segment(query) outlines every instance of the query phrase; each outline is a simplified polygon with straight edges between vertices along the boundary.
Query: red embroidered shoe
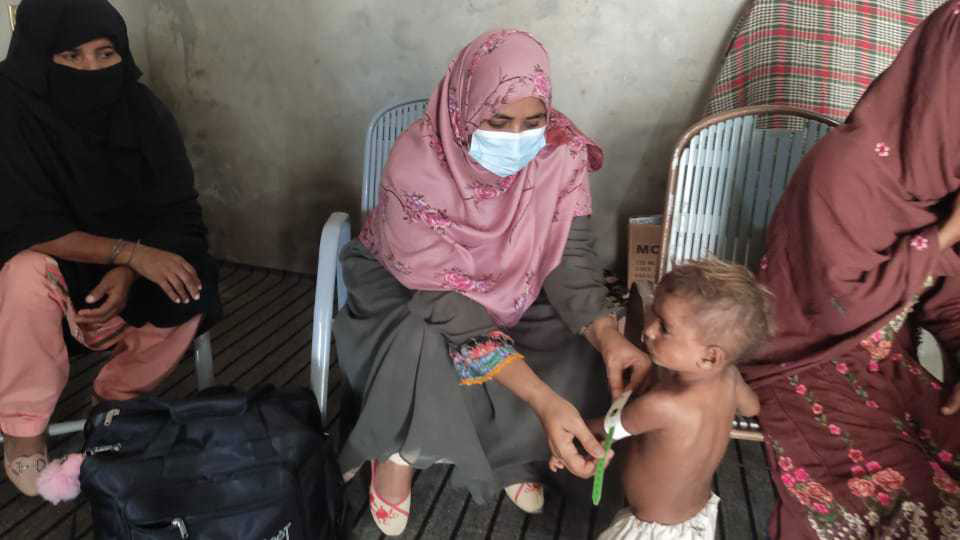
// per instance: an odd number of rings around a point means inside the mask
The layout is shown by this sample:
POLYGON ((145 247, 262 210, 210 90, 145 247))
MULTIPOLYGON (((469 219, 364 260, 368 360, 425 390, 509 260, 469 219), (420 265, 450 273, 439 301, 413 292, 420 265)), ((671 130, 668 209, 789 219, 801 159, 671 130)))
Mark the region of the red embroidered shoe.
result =
POLYGON ((380 530, 387 536, 398 536, 402 534, 407 526, 411 504, 411 493, 399 504, 393 504, 381 498, 374 488, 376 477, 377 460, 371 460, 371 479, 369 491, 370 509, 373 519, 380 530))
POLYGON ((510 485, 504 488, 506 494, 514 504, 526 513, 534 514, 538 514, 543 511, 544 501, 544 494, 542 484, 538 483, 525 482, 510 485))

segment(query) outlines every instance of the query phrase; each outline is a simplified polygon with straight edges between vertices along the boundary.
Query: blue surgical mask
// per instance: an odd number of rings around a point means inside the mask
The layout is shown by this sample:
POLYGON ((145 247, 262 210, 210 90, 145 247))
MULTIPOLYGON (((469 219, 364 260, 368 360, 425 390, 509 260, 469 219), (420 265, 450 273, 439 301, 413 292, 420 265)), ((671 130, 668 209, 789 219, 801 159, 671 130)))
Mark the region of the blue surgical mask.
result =
POLYGON ((487 170, 501 177, 507 177, 516 173, 527 165, 545 145, 545 127, 515 133, 499 131, 477 130, 473 133, 469 151, 469 155, 487 170))

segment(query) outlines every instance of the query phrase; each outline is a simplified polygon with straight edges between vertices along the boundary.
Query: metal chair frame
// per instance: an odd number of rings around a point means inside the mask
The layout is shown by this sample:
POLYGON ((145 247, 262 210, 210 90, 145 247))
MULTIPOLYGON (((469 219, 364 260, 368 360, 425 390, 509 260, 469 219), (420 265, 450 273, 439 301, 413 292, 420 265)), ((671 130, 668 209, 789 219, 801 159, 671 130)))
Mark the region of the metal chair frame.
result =
POLYGON ((695 124, 682 135, 675 147, 671 163, 664 207, 665 211, 659 275, 665 274, 677 262, 710 255, 754 267, 762 254, 767 225, 789 179, 805 153, 838 122, 808 110, 793 107, 764 105, 740 108, 705 118, 695 124), (759 117, 789 118, 805 122, 802 130, 755 127, 759 117))
MULTIPOLYGON (((332 324, 334 315, 346 303, 347 293, 339 260, 339 251, 351 240, 350 216, 344 212, 333 212, 323 227, 319 247, 311 351, 311 384, 324 419, 328 417, 327 398, 329 390, 329 372, 332 361, 332 324)), ((364 168, 361 198, 361 218, 366 219, 367 213, 376 206, 382 173, 395 139, 414 121, 422 115, 426 107, 427 99, 405 101, 383 108, 374 115, 367 129, 364 151, 364 168)))

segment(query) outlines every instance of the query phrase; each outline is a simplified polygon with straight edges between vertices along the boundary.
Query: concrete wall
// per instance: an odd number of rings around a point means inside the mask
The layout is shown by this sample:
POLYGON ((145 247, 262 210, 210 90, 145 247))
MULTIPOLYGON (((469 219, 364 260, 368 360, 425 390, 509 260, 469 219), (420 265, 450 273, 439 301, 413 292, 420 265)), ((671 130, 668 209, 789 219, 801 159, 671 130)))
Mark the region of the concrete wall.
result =
POLYGON ((530 30, 544 42, 552 57, 556 105, 606 149, 606 166, 592 178, 597 232, 606 264, 622 261, 627 215, 660 211, 670 150, 685 127, 698 117, 736 18, 748 0, 287 0, 272 2, 245 0, 116 0, 116 4, 128 18, 138 61, 146 68, 152 86, 178 116, 194 166, 216 254, 234 261, 301 271, 314 271, 316 245, 325 219, 333 209, 358 214, 364 131, 371 115, 384 105, 406 98, 427 97, 455 53, 477 34, 495 27, 516 27, 530 30))

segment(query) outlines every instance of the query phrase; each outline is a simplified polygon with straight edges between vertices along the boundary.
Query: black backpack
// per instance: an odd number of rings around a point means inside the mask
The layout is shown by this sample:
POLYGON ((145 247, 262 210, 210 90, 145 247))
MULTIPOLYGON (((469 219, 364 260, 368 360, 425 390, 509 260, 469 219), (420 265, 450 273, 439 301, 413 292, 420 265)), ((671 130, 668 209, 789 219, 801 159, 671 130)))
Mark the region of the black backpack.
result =
POLYGON ((92 411, 85 428, 85 458, 80 475, 82 489, 91 506, 96 539, 101 540, 192 539, 307 540, 335 538, 342 507, 340 474, 334 460, 333 442, 323 432, 319 409, 312 393, 304 389, 276 389, 266 385, 246 394, 224 386, 204 391, 196 398, 174 402, 148 397, 121 402, 103 402, 92 411))

